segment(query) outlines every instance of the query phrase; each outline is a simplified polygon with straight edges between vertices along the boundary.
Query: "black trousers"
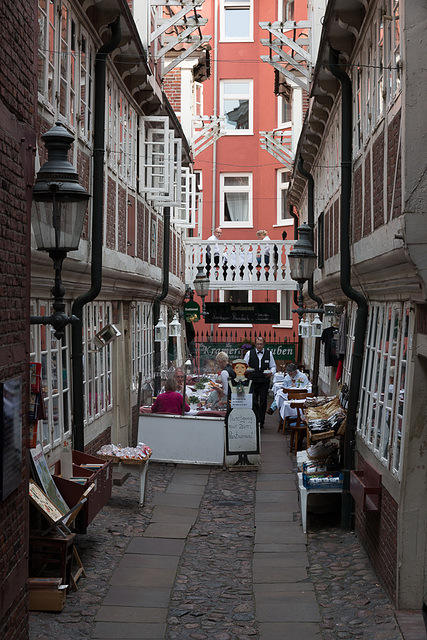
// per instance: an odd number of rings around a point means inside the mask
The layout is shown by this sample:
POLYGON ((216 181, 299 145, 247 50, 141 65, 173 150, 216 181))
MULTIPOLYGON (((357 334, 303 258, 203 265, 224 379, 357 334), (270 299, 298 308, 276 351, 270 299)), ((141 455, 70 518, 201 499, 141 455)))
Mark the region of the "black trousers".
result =
POLYGON ((260 382, 256 381, 252 381, 252 385, 251 390, 253 394, 253 409, 257 417, 257 422, 263 426, 265 419, 265 415, 267 407, 267 400, 269 388, 269 380, 260 382))

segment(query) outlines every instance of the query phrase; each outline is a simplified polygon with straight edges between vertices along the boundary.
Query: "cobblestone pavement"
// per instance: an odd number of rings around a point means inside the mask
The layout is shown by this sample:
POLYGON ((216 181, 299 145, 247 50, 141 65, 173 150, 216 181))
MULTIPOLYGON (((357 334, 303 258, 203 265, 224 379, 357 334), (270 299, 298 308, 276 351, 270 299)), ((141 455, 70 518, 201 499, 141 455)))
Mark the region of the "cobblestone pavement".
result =
POLYGON ((321 625, 324 640, 403 640, 395 619, 393 605, 384 588, 380 585, 369 560, 355 533, 339 528, 339 513, 335 515, 311 516, 309 520, 308 537, 309 576, 314 586, 322 620, 321 625))
MULTIPOLYGON (((196 522, 187 539, 171 597, 166 640, 248 640, 258 638, 251 578, 254 531, 254 513, 256 472, 232 473, 212 468, 196 522)), ((174 465, 150 464, 145 507, 138 507, 139 483, 136 472, 120 487, 114 485, 112 498, 89 527, 86 535, 77 537, 77 545, 87 576, 79 579, 77 591, 67 595, 65 609, 60 613, 32 612, 30 616, 30 640, 87 640, 91 638, 95 615, 107 592, 109 579, 132 538, 143 534, 150 521, 154 493, 165 491, 174 472, 174 465)), ((333 517, 322 516, 309 519, 308 548, 310 563, 309 575, 314 584, 321 613, 324 640, 401 640, 391 603, 385 591, 378 583, 368 560, 355 535, 334 525, 333 517)))

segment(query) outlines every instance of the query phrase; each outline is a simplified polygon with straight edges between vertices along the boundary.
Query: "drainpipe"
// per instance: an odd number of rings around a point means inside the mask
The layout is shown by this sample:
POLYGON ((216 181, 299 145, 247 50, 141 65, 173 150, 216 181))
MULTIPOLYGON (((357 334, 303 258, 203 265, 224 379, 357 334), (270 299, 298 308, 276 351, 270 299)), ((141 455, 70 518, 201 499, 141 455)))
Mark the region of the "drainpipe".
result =
MULTIPOLYGON (((167 296, 169 288, 169 258, 170 236, 170 207, 164 207, 163 249, 163 258, 162 262, 163 278, 162 292, 153 300, 153 316, 154 326, 156 325, 160 317, 160 302, 167 296)), ((156 396, 160 393, 161 385, 161 373, 160 369, 161 365, 161 343, 157 342, 154 342, 154 395, 156 396)), ((165 323, 167 325, 167 317, 165 323)))
MULTIPOLYGON (((314 245, 314 238, 313 234, 314 228, 314 179, 311 173, 306 171, 303 166, 303 160, 301 156, 299 156, 297 167, 298 172, 307 179, 308 189, 308 224, 312 230, 312 245, 314 245)), ((320 346, 321 338, 319 337, 315 339, 314 359, 313 364, 312 389, 315 396, 318 396, 318 383, 320 354, 320 346)), ((317 303, 317 308, 323 307, 323 302, 321 298, 314 294, 313 285, 313 275, 308 281, 308 294, 313 301, 317 303)))
POLYGON ((347 423, 345 433, 343 468, 344 481, 341 520, 342 528, 350 528, 352 501, 349 491, 350 475, 350 470, 354 468, 355 435, 357 418, 357 409, 360 387, 368 312, 368 306, 366 298, 351 286, 350 233, 351 199, 352 164, 352 85, 349 77, 339 64, 339 52, 330 46, 328 66, 330 71, 341 82, 342 94, 342 104, 341 121, 342 129, 341 152, 341 214, 340 218, 341 228, 340 246, 341 258, 341 265, 340 282, 343 293, 357 304, 357 311, 354 335, 354 347, 351 372, 347 413, 347 423))
POLYGON ((95 95, 94 118, 93 181, 92 236, 91 288, 76 299, 72 307, 72 314, 76 315, 80 321, 72 326, 72 368, 73 390, 73 445, 76 450, 84 451, 83 363, 82 334, 82 324, 83 306, 97 297, 101 289, 102 279, 103 216, 104 165, 105 141, 105 102, 106 80, 106 63, 107 55, 116 49, 120 44, 122 36, 118 15, 115 21, 107 25, 111 30, 111 39, 99 49, 95 58, 95 95))
MULTIPOLYGON (((299 222, 298 215, 294 213, 294 209, 293 205, 289 205, 289 215, 293 218, 294 222, 293 228, 294 230, 294 240, 296 241, 298 238, 298 228, 299 222)), ((300 362, 302 355, 302 338, 298 335, 298 359, 300 362)), ((297 308, 298 306, 299 290, 298 292, 297 288, 294 292, 293 297, 294 304, 297 308)))

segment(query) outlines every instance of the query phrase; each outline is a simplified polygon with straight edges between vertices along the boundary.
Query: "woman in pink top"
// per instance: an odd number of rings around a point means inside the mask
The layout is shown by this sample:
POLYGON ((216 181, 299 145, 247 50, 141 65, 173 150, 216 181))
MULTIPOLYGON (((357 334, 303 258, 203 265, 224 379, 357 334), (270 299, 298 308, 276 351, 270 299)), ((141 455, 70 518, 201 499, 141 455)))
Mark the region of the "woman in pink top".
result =
MULTIPOLYGON (((178 388, 178 382, 173 378, 169 378, 165 384, 165 392, 158 396, 151 408, 151 412, 156 413, 162 413, 178 415, 182 415, 183 397, 177 390, 178 388)), ((185 401, 184 408, 185 412, 191 411, 189 406, 185 401)))

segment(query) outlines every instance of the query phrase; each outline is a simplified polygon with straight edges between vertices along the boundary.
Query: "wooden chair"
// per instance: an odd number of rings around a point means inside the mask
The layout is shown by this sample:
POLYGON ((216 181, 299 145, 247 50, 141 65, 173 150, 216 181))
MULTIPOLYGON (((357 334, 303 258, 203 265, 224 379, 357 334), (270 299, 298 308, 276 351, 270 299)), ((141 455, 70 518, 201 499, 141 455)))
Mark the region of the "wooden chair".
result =
POLYGON ((301 404, 291 402, 290 406, 297 411, 296 417, 293 417, 293 421, 289 423, 290 435, 289 443, 289 447, 290 453, 297 453, 300 440, 300 438, 302 442, 303 437, 306 436, 307 442, 307 449, 309 445, 309 432, 307 424, 305 420, 304 414, 304 410, 301 404))
MULTIPOLYGON (((284 389, 282 393, 287 393, 288 400, 299 400, 304 399, 307 397, 313 397, 313 393, 309 392, 305 389, 284 389)), ((285 430, 290 430, 291 424, 296 424, 297 420, 297 416, 287 416, 283 421, 280 417, 279 421, 278 432, 285 433, 285 430)))

